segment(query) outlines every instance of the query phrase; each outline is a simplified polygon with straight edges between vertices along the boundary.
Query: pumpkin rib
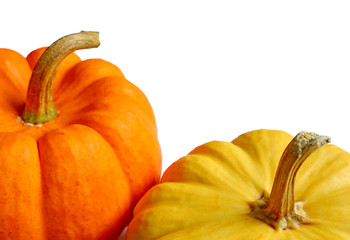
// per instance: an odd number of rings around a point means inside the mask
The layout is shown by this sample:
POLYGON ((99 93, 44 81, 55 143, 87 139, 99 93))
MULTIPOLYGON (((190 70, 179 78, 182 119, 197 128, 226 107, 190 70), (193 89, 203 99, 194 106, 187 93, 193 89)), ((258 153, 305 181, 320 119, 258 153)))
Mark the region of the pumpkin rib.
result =
MULTIPOLYGON (((258 220, 250 217, 246 214, 240 215, 233 215, 225 216, 228 218, 220 218, 217 216, 210 220, 211 212, 210 210, 206 215, 206 211, 202 209, 201 213, 203 217, 207 217, 209 219, 198 218, 192 219, 190 214, 186 214, 186 209, 181 210, 181 208, 173 211, 167 207, 156 206, 158 207, 148 209, 140 214, 136 215, 128 229, 127 238, 131 240, 136 239, 150 240, 153 239, 167 239, 171 240, 180 239, 198 239, 199 235, 201 240, 222 239, 230 239, 230 237, 234 236, 238 239, 257 239, 257 235, 252 234, 253 231, 259 233, 256 228, 264 229, 260 236, 273 235, 273 231, 270 227, 261 225, 258 220), (240 231, 242 226, 246 226, 248 222, 253 225, 250 230, 243 232, 240 231), (149 221, 154 219, 148 214, 152 213, 155 215, 161 213, 161 215, 155 217, 164 217, 156 221, 149 221), (169 217, 174 216, 179 220, 179 222, 173 221, 172 218, 170 223, 166 217, 169 217), (154 226, 163 226, 160 228, 147 228, 147 224, 154 226), (197 230, 207 231, 208 227, 210 231, 203 233, 194 232, 197 230), (215 229, 209 227, 213 224, 217 226, 215 229), (224 232, 224 237, 219 235, 224 232), (227 232, 230 233, 228 238, 227 232), (182 215, 184 211, 186 215, 182 215), (139 225, 141 221, 143 225, 139 225)), ((225 211, 221 214, 224 215, 225 211)))
MULTIPOLYGON (((247 203, 243 208, 242 206, 243 200, 240 200, 230 193, 223 190, 217 190, 216 188, 195 183, 162 183, 156 188, 158 189, 153 188, 145 194, 152 197, 145 201, 141 199, 134 211, 135 217, 131 225, 135 228, 139 228, 137 222, 141 220, 136 216, 140 216, 147 226, 148 221, 153 225, 161 225, 171 219, 171 224, 167 225, 167 230, 155 235, 159 237, 159 236, 169 232, 179 231, 185 228, 189 228, 198 223, 203 224, 207 223, 209 221, 220 221, 224 219, 240 216, 240 214, 234 211, 234 209, 242 214, 248 214, 250 209, 247 203), (155 206, 151 199, 155 199, 159 200, 155 206), (216 200, 220 199, 222 204, 218 205, 216 200), (203 201, 195 201, 200 198, 203 201), (201 191, 193 191, 197 189, 201 191), (220 212, 216 211, 220 208, 220 212)), ((142 235, 146 236, 153 235, 155 233, 145 233, 142 235)), ((158 230, 153 228, 148 231, 156 231, 158 230)))
MULTIPOLYGON (((259 187, 255 186, 254 187, 250 192, 242 192, 241 189, 246 189, 247 185, 249 185, 244 182, 240 182, 238 185, 235 179, 235 175, 231 175, 224 166, 214 161, 212 161, 210 157, 206 157, 195 155, 188 155, 186 158, 180 159, 175 163, 172 166, 173 171, 166 171, 163 175, 161 182, 193 182, 202 184, 206 184, 221 189, 232 192, 234 194, 238 197, 245 199, 248 199, 253 197, 258 197, 261 195, 258 191, 259 187)), ((249 199, 252 201, 253 199, 249 199)))
MULTIPOLYGON (((340 229, 335 228, 331 228, 328 226, 322 224, 322 225, 316 222, 315 224, 311 225, 306 225, 303 230, 304 231, 291 231, 287 233, 285 233, 286 237, 283 239, 303 239, 307 240, 314 239, 322 239, 343 240, 348 238, 349 232, 346 232, 340 229), (329 235, 330 231, 333 234, 329 235)), ((274 239, 278 239, 280 238, 276 238, 274 239)))
MULTIPOLYGON (((243 149, 239 146, 228 142, 220 141, 213 141, 202 145, 196 148, 188 154, 191 155, 202 156, 213 161, 214 163, 222 164, 222 168, 226 171, 230 172, 230 178, 243 179, 242 183, 246 186, 240 186, 244 189, 250 188, 255 188, 260 191, 263 191, 264 188, 261 174, 254 174, 259 166, 256 166, 255 162, 252 160, 250 155, 243 149), (253 174, 253 178, 251 177, 253 174)), ((261 194, 259 191, 259 195, 261 194)))
POLYGON ((113 151, 105 140, 100 135, 90 128, 80 125, 71 125, 57 130, 56 130, 45 135, 38 140, 38 144, 41 161, 43 183, 45 214, 45 221, 48 234, 47 239, 53 239, 57 237, 61 239, 109 239, 113 236, 118 236, 122 230, 119 226, 125 224, 124 221, 131 209, 129 195, 130 197, 129 188, 125 176, 113 151), (69 169, 76 169, 73 172, 69 169), (84 153, 80 150, 84 148, 84 153), (109 176, 114 176, 112 180, 109 176), (119 189, 123 189, 122 193, 119 189))
MULTIPOLYGON (((157 130, 154 115, 149 104, 139 103, 147 100, 137 87, 126 80, 119 77, 105 77, 92 83, 82 90, 77 98, 62 105, 57 104, 57 108, 66 114, 58 116, 57 121, 63 118, 68 118, 63 120, 70 124, 81 124, 89 127, 100 133, 105 140, 110 143, 116 154, 123 164, 123 169, 128 176, 130 176, 129 181, 134 189, 143 189, 151 187, 158 182, 161 174, 159 170, 154 178, 145 178, 149 180, 135 179, 132 177, 134 174, 151 175, 155 169, 161 169, 159 161, 161 155, 153 156, 146 152, 160 152, 160 148, 159 143, 155 144, 157 137, 157 130), (123 90, 126 83, 135 93, 130 93, 130 90, 123 90), (131 150, 135 148, 140 149, 147 149, 147 151, 143 150, 135 153, 131 150), (147 165, 144 164, 142 159, 149 159, 147 165), (102 93, 106 97, 103 99, 98 99, 102 93), (123 84, 118 84, 121 80, 123 84), (134 132, 138 132, 137 136, 134 132)), ((136 192, 134 198, 138 199, 145 193, 143 192, 136 192)))
POLYGON ((350 170, 350 154, 333 145, 326 145, 314 152, 301 168, 298 174, 296 183, 297 195, 299 199, 309 199, 309 201, 313 201, 313 199, 317 199, 326 193, 330 194, 334 191, 343 188, 347 188, 350 184, 350 180, 348 177, 350 170), (314 169, 311 172, 310 169, 314 169))
MULTIPOLYGON (((152 156, 149 152, 155 152, 160 151, 160 145, 153 142, 157 138, 157 134, 153 132, 149 131, 142 134, 140 133, 136 136, 129 136, 132 138, 128 138, 124 135, 133 135, 133 132, 138 130, 125 125, 123 120, 116 120, 100 113, 83 117, 85 118, 75 121, 76 124, 81 124, 90 127, 99 133, 110 145, 113 149, 116 155, 121 161, 124 173, 128 176, 128 180, 134 190, 133 199, 137 200, 144 194, 144 190, 140 191, 139 189, 148 189, 159 181, 161 167, 158 160, 162 157, 159 155, 152 156), (133 177, 138 175, 149 176, 144 179, 133 177), (101 117, 108 123, 108 125, 101 123, 101 117), (154 174, 156 169, 159 169, 154 177, 149 177, 154 174), (147 165, 145 165, 142 159, 147 159, 147 165), (132 151, 135 148, 141 150, 137 152, 132 151), (147 151, 143 152, 145 148, 147 151)), ((145 128, 143 125, 137 127, 145 128)))
POLYGON ((340 221, 340 219, 345 220, 349 222, 350 220, 350 204, 348 200, 350 198, 350 194, 348 188, 344 187, 343 189, 339 189, 330 193, 325 193, 316 200, 306 202, 305 208, 311 218, 318 222, 325 223, 328 225, 340 225, 344 227, 343 221, 340 221), (324 217, 324 210, 327 209, 332 210, 324 217), (334 205, 339 207, 333 207, 334 205))
MULTIPOLYGON (((33 71, 36 64, 44 52, 47 48, 48 47, 41 47, 31 52, 27 55, 26 59, 32 71, 33 71)), ((61 68, 60 71, 61 71, 63 64, 58 68, 61 68)))
POLYGON ((15 97, 21 96, 20 99, 26 96, 23 96, 26 92, 29 83, 29 79, 31 74, 31 70, 29 65, 25 58, 20 54, 15 51, 8 49, 0 49, 0 91, 4 93, 11 90, 10 97, 13 93, 15 97))
MULTIPOLYGON (((253 196, 259 198, 263 192, 271 189, 273 181, 273 176, 267 181, 266 176, 262 175, 261 165, 264 164, 264 159, 269 159, 270 156, 259 156, 260 152, 264 152, 269 144, 275 146, 274 155, 281 156, 285 147, 292 136, 281 131, 275 131, 269 136, 265 136, 268 130, 258 130, 253 132, 249 132, 240 136, 231 143, 226 143, 218 141, 209 142, 195 149, 182 159, 180 159, 174 163, 176 166, 169 168, 179 170, 184 169, 188 172, 166 173, 170 170, 166 170, 162 178, 161 182, 168 181, 188 181, 187 176, 201 176, 208 181, 208 176, 221 177, 221 181, 217 179, 213 180, 212 183, 221 187, 226 186, 233 186, 234 184, 227 183, 227 179, 233 179, 232 173, 234 173, 235 179, 239 179, 244 176, 244 179, 249 179, 250 186, 255 188, 253 196), (227 170, 229 166, 238 166, 238 162, 247 167, 244 171, 248 170, 258 174, 250 175, 244 175, 247 173, 237 174, 241 172, 236 168, 232 171, 227 170), (221 164, 220 169, 224 172, 231 172, 226 177, 222 177, 218 172, 213 170, 212 164, 221 164), (255 143, 248 150, 244 142, 251 141, 255 143), (218 153, 228 155, 221 158, 218 153), (169 179, 168 175, 176 178, 174 179, 169 179), (189 164, 196 164, 199 166, 192 166, 189 164), (282 136, 282 141, 277 137, 282 136), (187 166, 182 166, 183 162, 187 166), (214 147, 215 143, 219 145, 214 147), (205 169, 206 173, 202 174, 205 169), (264 141, 264 144, 259 144, 264 141), (208 152, 207 156, 204 155, 208 152), (200 156, 197 154, 200 152, 200 156), (204 160, 210 162, 204 162, 204 160), (253 155, 250 151, 254 153, 253 155)), ((242 193, 241 189, 248 189, 253 190, 247 185, 235 186, 238 193, 242 193)), ((273 157, 271 161, 276 161, 271 165, 275 166, 274 172, 276 170, 279 157, 273 157)), ((239 181, 239 184, 247 184, 247 181, 239 181)), ((251 202, 257 199, 250 199, 251 202)))
MULTIPOLYGON (((148 221, 152 222, 152 225, 157 224, 161 225, 168 220, 167 217, 169 215, 177 216, 174 218, 172 218, 172 223, 162 228, 162 232, 157 233, 157 229, 150 229, 142 234, 144 236, 150 236, 154 239, 163 236, 170 235, 173 233, 179 232, 186 231, 200 225, 210 224, 212 222, 219 222, 221 223, 226 220, 232 222, 233 219, 242 217, 239 215, 235 215, 231 216, 224 213, 218 214, 218 212, 213 209, 200 209, 208 214, 192 214, 197 213, 196 209, 188 208, 181 207, 160 205, 146 210, 142 214, 148 220, 144 220, 145 224, 148 221), (209 214, 212 218, 207 218, 209 214), (184 220, 185 218, 190 220, 184 220)), ((138 220, 135 219, 136 225, 138 220)), ((141 238, 144 239, 149 239, 147 238, 141 238)))
POLYGON ((16 132, 20 129, 21 129, 23 125, 22 124, 18 118, 19 116, 18 112, 19 113, 18 108, 14 106, 15 105, 7 101, 1 101, 1 98, 0 101, 0 113, 2 125, 1 123, 0 128, 0 132, 16 132))
POLYGON ((332 235, 331 239, 333 240, 334 239, 341 240, 348 239, 348 237, 350 233, 349 229, 345 228, 343 223, 335 224, 330 223, 332 222, 323 222, 319 223, 318 228, 312 230, 317 234, 320 239, 326 235, 327 235, 327 232, 332 232, 332 235))
POLYGON ((124 110, 137 117, 142 116, 142 121, 150 123, 148 125, 156 131, 154 114, 149 104, 144 104, 144 101, 147 100, 145 96, 141 94, 139 89, 126 80, 121 78, 112 76, 113 77, 105 77, 95 81, 79 92, 78 96, 71 101, 64 100, 63 104, 57 103, 57 108, 59 109, 67 115, 79 116, 80 119, 87 115, 92 111, 101 111, 116 115, 112 117, 117 118, 119 113, 117 114, 113 112, 124 110), (125 90, 126 86, 130 86, 128 90, 125 90), (103 94, 104 98, 99 97, 103 94), (145 116, 146 113, 147 119, 145 116))
MULTIPOLYGON (((201 210, 207 212, 207 214, 203 213, 202 215, 191 215, 191 213, 195 213, 196 211, 190 208, 180 208, 174 207, 174 208, 162 206, 158 206, 153 208, 149 209, 142 213, 147 220, 142 219, 141 221, 146 224, 151 220, 151 225, 156 224, 161 225, 168 220, 167 217, 169 215, 178 216, 172 219, 172 223, 162 227, 158 233, 158 229, 147 229, 148 231, 141 232, 138 236, 134 236, 129 234, 128 239, 144 239, 142 240, 151 239, 169 239, 177 239, 174 235, 178 236, 180 240, 185 237, 190 237, 193 232, 197 228, 203 229, 206 225, 210 225, 214 223, 217 223, 219 229, 223 228, 226 222, 230 224, 232 229, 235 220, 240 220, 245 219, 240 215, 235 215, 231 216, 224 213, 220 215, 215 214, 211 219, 206 217, 211 214, 218 213, 214 210, 201 210), (162 219, 155 220, 153 219, 160 217, 162 219), (182 213, 185 212, 185 215, 178 213, 182 213), (190 219, 186 221, 184 218, 190 219)), ((211 233, 211 237, 215 236, 218 237, 218 232, 214 232, 216 233, 211 233)), ((138 219, 134 219, 134 224, 137 226, 138 219)), ((131 232, 135 231, 137 229, 130 228, 131 232)), ((207 239, 213 239, 212 237, 207 239)), ((258 220, 252 219, 254 221, 258 220)))
POLYGON ((266 238, 267 239, 271 239, 268 237, 272 237, 272 233, 266 229, 260 232, 256 231, 253 227, 257 227, 257 221, 254 219, 249 219, 248 217, 242 218, 242 217, 236 220, 241 222, 241 224, 235 226, 233 221, 228 219, 220 221, 195 224, 187 228, 174 232, 170 233, 156 239, 163 240, 183 240, 185 237, 189 239, 195 239, 199 236, 202 236, 201 240, 226 239, 230 239, 234 237, 238 239, 253 240, 266 238), (240 227, 244 224, 252 224, 253 226, 248 231, 244 232, 240 231, 240 227))
MULTIPOLYGON (((11 84, 10 78, 7 84, 1 84, 1 94, 0 101, 2 104, 1 108, 4 109, 4 112, 11 111, 18 113, 20 113, 21 108, 24 102, 24 98, 20 91, 17 90, 14 86, 10 86, 11 84)), ((2 78, 1 74, 0 78, 2 78)))
POLYGON ((1 206, 0 217, 0 239, 13 239, 44 240, 43 230, 42 207, 42 198, 39 156, 35 139, 25 135, 14 133, 0 132, 0 153, 1 157, 0 166, 0 202, 1 206), (8 203, 12 203, 10 206, 8 203))
MULTIPOLYGON (((167 182, 157 185, 160 186, 156 189, 153 188, 146 193, 147 196, 151 196, 157 199, 157 205, 155 206, 152 199, 142 200, 146 198, 142 198, 133 212, 137 215, 141 213, 143 209, 161 206, 178 205, 182 208, 182 207, 191 208, 200 208, 204 207, 214 209, 223 208, 226 212, 234 207, 240 206, 237 204, 245 202, 244 200, 232 195, 232 192, 203 184, 186 182, 175 182, 167 182), (232 203, 232 206, 225 206, 222 204, 216 204, 218 203, 217 199, 222 199, 222 201, 232 203), (199 202, 197 201, 198 197, 201 197, 199 202), (200 191, 193 191, 197 189, 200 189, 200 191)), ((250 209, 247 203, 247 205, 236 209, 240 209, 241 213, 249 213, 250 209)))
POLYGON ((70 70, 68 75, 62 81, 60 88, 57 89, 55 93, 54 99, 58 102, 62 99, 65 101, 69 101, 75 98, 81 92, 90 85, 102 78, 114 76, 124 78, 123 74, 118 67, 104 60, 100 59, 87 59, 76 64, 70 70), (72 78, 75 81, 71 81, 72 78))
POLYGON ((0 131, 5 131, 8 129, 17 129, 17 124, 7 124, 17 119, 19 115, 25 101, 26 88, 28 84, 31 72, 28 64, 23 56, 16 52, 12 50, 6 49, 0 49, 0 110, 1 116, 5 118, 2 122, 3 122, 0 127, 0 131))
POLYGON ((232 141, 232 143, 240 147, 244 150, 257 165, 256 169, 256 173, 262 174, 262 180, 266 189, 265 190, 269 191, 272 187, 277 166, 281 156, 284 150, 293 137, 289 134, 283 131, 273 130, 260 129, 242 134, 232 141))

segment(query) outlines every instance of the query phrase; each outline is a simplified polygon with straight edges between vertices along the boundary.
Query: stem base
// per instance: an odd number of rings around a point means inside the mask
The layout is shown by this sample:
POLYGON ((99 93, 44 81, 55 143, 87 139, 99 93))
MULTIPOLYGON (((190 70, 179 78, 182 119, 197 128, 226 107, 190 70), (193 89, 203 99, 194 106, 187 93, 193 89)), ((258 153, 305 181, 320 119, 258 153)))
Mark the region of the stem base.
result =
POLYGON ((249 204, 252 210, 249 215, 269 225, 275 229, 279 231, 289 229, 295 229, 303 225, 307 224, 311 224, 314 222, 307 217, 304 208, 305 202, 299 201, 294 203, 294 211, 290 212, 287 216, 277 218, 273 215, 269 214, 266 210, 268 205, 269 197, 265 191, 261 198, 249 204))
POLYGON ((27 110, 23 111, 22 115, 22 119, 25 119, 25 123, 39 124, 46 123, 55 118, 57 114, 57 110, 55 106, 55 105, 51 104, 53 105, 49 108, 43 113, 36 111, 31 111, 27 110))

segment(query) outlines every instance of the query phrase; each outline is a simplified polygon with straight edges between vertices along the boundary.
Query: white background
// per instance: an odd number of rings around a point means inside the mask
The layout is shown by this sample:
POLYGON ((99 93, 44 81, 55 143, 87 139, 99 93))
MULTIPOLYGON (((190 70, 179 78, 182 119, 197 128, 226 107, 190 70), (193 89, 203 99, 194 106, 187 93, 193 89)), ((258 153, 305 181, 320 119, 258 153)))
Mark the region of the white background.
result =
POLYGON ((350 132, 349 102, 350 54, 350 4, 346 1, 307 1, 268 1, 179 0, 105 1, 74 0, 66 1, 2 1, 0 14, 1 32, 0 47, 14 49, 25 56, 31 51, 39 47, 48 45, 62 36, 83 30, 100 31, 101 46, 97 49, 83 50, 76 53, 82 58, 102 58, 119 66, 129 80, 142 89, 151 102, 156 116, 163 155, 163 169, 199 145, 211 140, 229 141, 247 131, 262 128, 284 130, 294 135, 303 129, 331 136, 333 143, 350 152, 350 142, 347 136, 350 132))

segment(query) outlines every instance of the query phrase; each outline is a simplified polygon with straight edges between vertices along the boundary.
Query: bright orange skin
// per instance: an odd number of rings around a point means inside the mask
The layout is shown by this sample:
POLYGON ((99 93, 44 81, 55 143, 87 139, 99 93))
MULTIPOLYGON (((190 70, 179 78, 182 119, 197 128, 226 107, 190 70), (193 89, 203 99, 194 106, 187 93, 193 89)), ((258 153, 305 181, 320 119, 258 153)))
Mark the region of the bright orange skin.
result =
POLYGON ((130 219, 132 209, 138 200, 148 189, 159 181, 161 170, 161 154, 153 111, 145 95, 135 86, 127 81, 119 69, 112 64, 100 59, 93 59, 82 61, 74 54, 69 55, 61 64, 54 81, 53 94, 54 102, 59 112, 55 119, 41 126, 26 126, 18 119, 25 103, 27 90, 32 69, 44 50, 44 48, 32 52, 26 59, 14 51, 0 48, 0 198, 0 239, 37 239, 116 239, 130 219))

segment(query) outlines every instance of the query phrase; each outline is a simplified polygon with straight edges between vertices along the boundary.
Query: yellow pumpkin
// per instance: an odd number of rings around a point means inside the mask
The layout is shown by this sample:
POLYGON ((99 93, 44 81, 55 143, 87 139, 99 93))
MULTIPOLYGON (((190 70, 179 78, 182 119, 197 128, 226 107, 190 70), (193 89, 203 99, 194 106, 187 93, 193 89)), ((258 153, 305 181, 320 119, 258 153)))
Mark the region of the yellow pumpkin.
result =
POLYGON ((159 239, 163 240, 188 239, 203 240, 207 239, 234 240, 265 239, 272 240, 287 239, 308 240, 312 239, 343 240, 350 239, 350 154, 334 145, 328 144, 329 138, 312 133, 302 132, 294 137, 282 131, 268 130, 256 130, 242 135, 231 142, 213 141, 197 147, 186 156, 173 163, 165 172, 160 183, 145 194, 134 210, 134 217, 128 228, 127 240, 140 239, 144 240, 159 239))

